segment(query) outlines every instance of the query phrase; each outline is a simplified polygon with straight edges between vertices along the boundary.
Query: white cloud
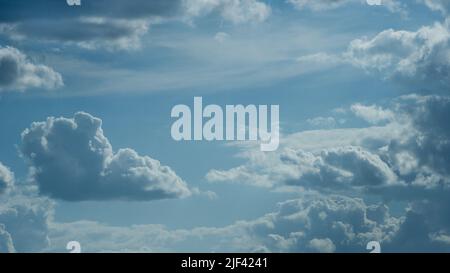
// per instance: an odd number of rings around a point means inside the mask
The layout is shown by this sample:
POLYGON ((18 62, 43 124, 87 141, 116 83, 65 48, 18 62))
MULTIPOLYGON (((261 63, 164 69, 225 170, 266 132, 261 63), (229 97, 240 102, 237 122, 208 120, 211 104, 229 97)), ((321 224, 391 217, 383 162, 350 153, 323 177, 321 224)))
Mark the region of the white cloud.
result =
POLYGON ((294 186, 300 186, 309 188, 320 189, 326 191, 330 189, 339 190, 347 189, 351 187, 365 186, 366 187, 395 184, 398 182, 395 174, 383 160, 379 156, 360 147, 347 146, 318 151, 313 153, 301 150, 285 149, 278 153, 264 156, 265 157, 249 156, 247 164, 228 170, 210 170, 206 176, 207 180, 213 182, 225 182, 246 183, 258 186, 275 187, 282 187, 283 185, 294 186))
POLYGON ((4 225, 2 224, 0 224, 0 253, 14 253, 15 251, 11 236, 5 229, 4 225))
MULTIPOLYGON (((369 6, 366 0, 288 0, 294 7, 300 10, 308 8, 314 11, 330 10, 342 7, 346 5, 353 4, 361 4, 369 6)), ((396 12, 400 13, 405 16, 407 13, 404 5, 400 1, 396 0, 383 0, 381 5, 387 9, 391 12, 396 12)))
POLYGON ((212 12, 216 12, 220 13, 224 20, 231 22, 235 24, 251 22, 261 22, 266 20, 271 13, 270 7, 266 4, 257 0, 183 0, 186 16, 189 18, 203 16, 212 12))
MULTIPOLYGON (((3 237, 3 245, 6 241, 6 251, 29 252, 40 252, 49 245, 48 232, 48 227, 53 215, 53 203, 45 199, 36 198, 29 196, 18 195, 16 194, 1 198, 2 203, 0 206, 0 237, 3 237), (3 233, 1 230, 3 227, 3 233)), ((0 238, 0 246, 2 243, 2 238, 0 238)))
POLYGON ((321 253, 331 253, 335 252, 336 248, 333 242, 328 238, 323 239, 319 239, 315 238, 310 241, 308 245, 313 251, 321 253))
POLYGON ((216 41, 220 43, 224 43, 228 38, 229 40, 230 35, 224 32, 219 32, 215 34, 214 39, 216 41))
POLYGON ((13 186, 14 180, 14 174, 5 166, 0 162, 0 194, 4 193, 6 191, 13 186))
POLYGON ((336 127, 337 123, 334 117, 314 117, 316 118, 309 119, 308 118, 307 123, 315 127, 328 129, 336 127))
POLYGON ((384 122, 392 121, 394 118, 394 114, 392 111, 384 109, 378 106, 374 105, 368 106, 357 103, 351 106, 351 111, 358 117, 359 117, 372 124, 378 124, 384 122))
POLYGON ((11 47, 0 47, 0 92, 12 90, 13 91, 21 91, 32 88, 53 89, 63 86, 63 81, 61 75, 48 66, 33 63, 21 52, 15 48, 11 47))
POLYGON ((115 154, 109 141, 104 135, 101 127, 102 121, 86 113, 79 112, 71 119, 50 117, 44 122, 36 122, 23 132, 21 150, 23 155, 32 166, 32 177, 39 187, 40 193, 56 198, 73 201, 86 200, 107 200, 111 199, 134 200, 148 200, 184 197, 191 194, 186 183, 169 167, 161 165, 160 162, 147 156, 141 156, 131 149, 121 149, 115 154))
POLYGON ((450 2, 447 0, 419 0, 428 6, 431 10, 443 12, 442 13, 447 15, 450 9, 450 2))
POLYGON ((450 147, 450 128, 446 119, 450 114, 450 97, 409 95, 395 99, 392 107, 387 109, 374 105, 367 109, 359 107, 353 109, 356 114, 364 116, 367 120, 375 123, 386 120, 386 125, 357 129, 341 129, 308 131, 286 136, 278 152, 272 153, 263 153, 244 145, 240 154, 246 162, 228 170, 211 170, 206 174, 207 181, 242 183, 278 189, 289 187, 298 187, 319 190, 323 192, 351 192, 356 193, 360 190, 396 199, 417 200, 441 190, 447 193, 450 188, 450 172, 448 171, 450 147))
POLYGON ((396 234, 401 220, 390 216, 387 207, 383 205, 377 205, 369 206, 359 199, 340 196, 324 196, 314 194, 304 196, 300 199, 292 200, 281 203, 276 211, 250 221, 239 221, 231 225, 219 228, 209 227, 199 227, 191 229, 170 230, 163 226, 157 225, 143 225, 127 227, 118 227, 103 225, 99 223, 83 221, 71 223, 53 223, 50 233, 52 244, 48 251, 64 251, 63 247, 67 241, 76 238, 82 245, 85 252, 173 252, 231 252, 241 251, 248 252, 309 252, 313 251, 330 252, 366 252, 365 247, 368 241, 377 240, 381 242, 388 241, 396 234))
POLYGON ((0 179, 9 180, 9 188, 0 195, 0 253, 21 252, 38 252, 49 246, 48 233, 48 226, 53 216, 53 203, 47 199, 43 198, 37 198, 33 187, 24 188, 22 184, 12 188, 12 183, 14 179, 14 173, 0 163, 0 179))
POLYGON ((308 8, 316 11, 334 9, 357 1, 351 0, 288 0, 288 2, 295 6, 298 9, 303 9, 308 8))
POLYGON ((435 23, 434 25, 422 27, 416 32, 390 29, 381 32, 371 39, 366 37, 359 39, 353 40, 343 58, 348 61, 353 65, 374 73, 380 73, 385 78, 412 83, 419 83, 424 88, 448 88, 450 81, 450 48, 449 43, 450 39, 449 20, 447 20, 443 23, 435 23))

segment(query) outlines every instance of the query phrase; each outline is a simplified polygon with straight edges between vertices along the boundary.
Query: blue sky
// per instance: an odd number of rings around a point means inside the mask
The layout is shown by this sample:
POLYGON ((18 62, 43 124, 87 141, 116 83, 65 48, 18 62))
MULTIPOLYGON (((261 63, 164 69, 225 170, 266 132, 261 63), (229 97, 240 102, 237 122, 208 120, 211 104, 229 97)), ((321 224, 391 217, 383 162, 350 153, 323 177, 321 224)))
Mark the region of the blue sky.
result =
POLYGON ((450 108, 448 96, 450 63, 450 6, 446 0, 409 1, 385 0, 381 6, 370 6, 359 0, 326 1, 192 0, 168 1, 83 1, 80 7, 70 7, 63 0, 29 4, 0 0, 0 154, 0 251, 34 252, 64 251, 67 241, 78 240, 86 251, 170 251, 365 252, 366 243, 376 239, 386 251, 450 251, 450 221, 439 214, 448 210, 450 131, 445 121, 450 108), (281 146, 275 153, 261 153, 253 144, 216 142, 175 142, 170 135, 172 106, 179 104, 192 105, 194 96, 202 96, 205 104, 280 105, 281 146), (153 160, 171 168, 169 174, 153 160))

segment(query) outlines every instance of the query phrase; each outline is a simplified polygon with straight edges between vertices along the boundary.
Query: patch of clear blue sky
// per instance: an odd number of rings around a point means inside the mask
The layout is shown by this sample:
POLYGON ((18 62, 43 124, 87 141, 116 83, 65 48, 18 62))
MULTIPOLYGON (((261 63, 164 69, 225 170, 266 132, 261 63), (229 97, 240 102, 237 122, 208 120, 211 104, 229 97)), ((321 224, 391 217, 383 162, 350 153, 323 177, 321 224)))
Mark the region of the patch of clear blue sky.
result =
POLYGON ((408 0, 410 17, 405 20, 383 8, 365 6, 357 4, 326 12, 296 11, 281 1, 272 1, 273 13, 267 22, 258 25, 236 26, 224 23, 214 15, 197 21, 193 27, 176 22, 152 27, 144 39, 142 50, 127 52, 90 51, 71 46, 49 45, 40 43, 14 42, 2 38, 1 43, 18 47, 35 59, 39 60, 62 72, 66 86, 54 94, 4 94, 0 100, 0 160, 15 171, 19 180, 25 180, 27 169, 14 144, 20 144, 20 133, 34 121, 40 121, 49 116, 72 117, 76 111, 85 111, 103 119, 103 130, 115 149, 128 147, 158 160, 172 168, 193 187, 216 192, 219 199, 212 200, 199 196, 181 200, 168 200, 149 202, 84 202, 76 203, 58 202, 56 219, 61 221, 92 220, 118 225, 154 223, 176 228, 200 226, 222 226, 243 219, 253 219, 273 210, 278 202, 294 196, 286 193, 276 193, 254 187, 229 184, 208 184, 203 177, 211 169, 226 169, 241 163, 235 156, 236 148, 225 147, 222 143, 174 142, 170 136, 170 110, 176 103, 192 104, 194 95, 203 95, 205 104, 280 104, 282 129, 286 133, 302 130, 306 119, 321 116, 329 116, 333 108, 350 106, 354 102, 372 103, 382 101, 408 91, 349 67, 332 68, 304 74, 288 74, 265 82, 265 74, 248 77, 244 74, 221 79, 220 68, 247 67, 253 69, 258 68, 269 75, 278 73, 285 63, 292 65, 301 54, 313 54, 315 50, 336 53, 343 50, 348 42, 363 35, 371 36, 387 28, 412 30, 440 19, 438 15, 408 0), (123 69, 140 74, 145 79, 146 73, 157 73, 187 81, 187 87, 160 90, 150 80, 137 87, 133 82, 112 94, 100 90, 102 85, 114 80, 115 74, 110 72, 123 69), (232 40, 260 51, 262 58, 246 56, 239 58, 238 46, 228 48, 222 52, 218 49, 195 50, 196 45, 206 42, 213 46, 213 37, 218 32, 227 32, 232 40), (198 73, 205 70, 218 71, 218 76, 208 73, 207 84, 201 84, 204 76, 198 73), (87 64, 93 71, 79 71, 87 64), (145 84, 152 90, 145 93, 145 84), (60 52, 51 49, 60 47, 60 52))

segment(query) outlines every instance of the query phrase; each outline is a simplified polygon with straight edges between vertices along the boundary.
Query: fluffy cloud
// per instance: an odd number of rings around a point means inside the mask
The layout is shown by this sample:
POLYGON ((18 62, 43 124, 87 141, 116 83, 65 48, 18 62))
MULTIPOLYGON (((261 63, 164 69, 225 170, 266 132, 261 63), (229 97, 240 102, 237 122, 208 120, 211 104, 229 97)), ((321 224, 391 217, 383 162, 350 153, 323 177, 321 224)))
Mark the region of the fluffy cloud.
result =
POLYGON ((323 239, 319 239, 315 238, 310 241, 308 245, 312 250, 321 253, 331 253, 335 252, 336 248, 333 242, 328 238, 323 239))
POLYGON ((48 233, 48 227, 53 215, 53 203, 47 199, 35 197, 35 190, 31 188, 23 188, 22 186, 12 187, 14 177, 14 173, 0 163, 0 182, 6 182, 7 190, 3 187, 3 192, 0 192, 0 253, 8 252, 38 252, 49 246, 48 233))
MULTIPOLYGON (((446 119, 450 114, 450 97, 407 95, 396 99, 388 109, 377 105, 353 107, 353 113, 361 117, 361 112, 372 112, 362 116, 375 123, 385 121, 386 125, 369 127, 374 130, 367 134, 358 129, 341 130, 321 130, 316 134, 301 133, 294 136, 286 136, 290 140, 284 142, 284 148, 276 153, 264 153, 247 151, 240 154, 247 159, 247 163, 232 169, 223 171, 213 170, 206 175, 210 181, 223 181, 249 183, 254 185, 279 188, 297 186, 331 195, 322 198, 297 200, 286 202, 280 207, 285 209, 297 206, 301 209, 289 209, 288 216, 276 219, 302 220, 306 221, 307 233, 298 221, 291 224, 297 229, 285 229, 291 225, 280 224, 285 232, 274 232, 273 238, 277 246, 296 252, 295 244, 301 241, 302 250, 322 252, 335 251, 358 251, 355 247, 373 239, 382 243, 382 251, 387 252, 405 251, 410 252, 444 252, 450 250, 450 204, 448 200, 450 181, 449 165, 450 143, 450 128, 446 119), (365 205, 363 201, 349 197, 333 196, 336 192, 364 196, 369 193, 394 203, 405 200, 411 203, 402 217, 390 217, 387 205, 371 206, 365 205), (320 135, 333 138, 343 135, 347 138, 347 143, 338 139, 329 143, 329 147, 322 143, 318 146, 300 142, 320 135), (380 128, 399 130, 392 134, 386 134, 380 128), (339 146, 356 142, 359 146, 339 146), (338 227, 342 232, 338 237, 335 232, 338 227), (295 149, 293 144, 296 139, 299 143, 295 149), (347 215, 366 215, 353 218, 347 215), (366 232, 362 232, 367 226, 372 227, 366 232), (324 224, 330 216, 333 221, 324 224), (308 151, 297 147, 307 146, 308 151), (358 224, 365 223, 362 229, 358 224)), ((321 138, 313 141, 322 142, 321 138)), ((264 246, 271 246, 266 242, 264 246)))
POLYGON ((388 121, 392 121, 394 118, 394 114, 392 111, 384 109, 378 106, 374 105, 368 106, 360 104, 355 104, 351 106, 351 111, 357 116, 372 124, 376 124, 388 121))
POLYGON ((349 187, 366 186, 377 186, 390 184, 394 184, 398 181, 395 174, 383 160, 379 156, 360 147, 348 146, 324 150, 314 153, 301 150, 286 149, 277 154, 268 156, 263 160, 257 157, 250 157, 248 164, 224 171, 216 170, 212 170, 205 176, 209 181, 214 182, 226 181, 243 182, 259 186, 274 187, 279 187, 285 185, 294 186, 292 185, 315 188, 320 188, 324 190, 328 188, 339 189, 344 189, 349 187))
POLYGON ((53 215, 53 203, 45 199, 37 198, 30 196, 25 196, 16 193, 3 198, 0 207, 0 251, 2 251, 1 246, 6 247, 3 251, 14 252, 38 252, 49 246, 48 231, 49 224, 53 215))
POLYGON ((450 164, 450 126, 448 125, 447 118, 450 113, 450 98, 438 96, 421 96, 414 95, 402 97, 398 107, 399 110, 406 115, 401 121, 410 124, 411 132, 401 138, 392 140, 388 147, 387 152, 394 168, 404 177, 408 177, 412 184, 429 188, 440 187, 445 187, 447 190, 450 185, 450 172, 448 167, 450 164))
POLYGON ((248 221, 239 221, 231 225, 219 228, 207 227, 201 227, 190 229, 171 230, 159 225, 146 225, 127 227, 112 227, 93 222, 82 221, 73 223, 57 223, 53 225, 50 234, 52 244, 47 251, 64 251, 61 247, 71 238, 78 238, 85 252, 134 252, 138 251, 149 252, 165 251, 214 252, 238 251, 259 252, 365 252, 366 243, 373 240, 388 242, 395 236, 403 220, 390 216, 388 209, 385 205, 373 205, 369 206, 359 199, 340 196, 324 196, 312 194, 299 199, 282 202, 276 211, 254 220, 248 221))
POLYGON ((206 176, 209 181, 222 182, 248 183, 253 185, 278 188, 288 186, 299 186, 319 190, 323 192, 341 192, 349 189, 353 192, 359 189, 373 193, 380 193, 386 198, 414 200, 426 198, 440 191, 447 193, 450 185, 449 159, 450 149, 450 128, 446 119, 450 114, 450 97, 409 95, 398 98, 389 110, 375 105, 369 106, 353 105, 352 109, 358 116, 362 116, 374 123, 386 121, 385 125, 366 128, 370 133, 361 134, 361 129, 331 130, 321 130, 317 132, 306 132, 287 137, 279 151, 274 153, 264 153, 250 149, 240 154, 248 161, 244 164, 228 170, 210 170, 206 176), (333 139, 327 147, 320 138, 314 138, 318 135, 333 139), (301 142, 311 138, 322 145, 316 145, 301 142), (338 139, 343 136, 346 141, 338 139))
POLYGON ((397 232, 401 220, 390 216, 388 208, 383 204, 367 206, 361 199, 333 195, 329 196, 311 195, 300 199, 288 201, 281 203, 279 211, 273 215, 273 227, 270 233, 277 235, 274 247, 282 245, 288 248, 284 251, 303 252, 309 252, 313 251, 322 252, 364 252, 366 244, 370 241, 388 242, 397 232))
POLYGON ((270 15, 270 8, 265 4, 256 0, 235 0, 231 1, 213 0, 204 1, 192 0, 160 1, 147 1, 143 0, 126 2, 117 0, 108 1, 104 0, 96 1, 83 0, 81 7, 69 6, 63 1, 42 1, 38 3, 20 3, 24 1, 9 2, 5 1, 0 2, 3 8, 0 12, 0 32, 5 34, 14 39, 32 39, 36 41, 52 41, 73 44, 90 49, 105 48, 109 50, 127 50, 136 49, 141 46, 141 39, 152 25, 163 23, 169 20, 183 20, 192 21, 197 17, 216 12, 220 14, 224 20, 234 23, 259 22, 264 20, 270 15), (50 12, 53 17, 47 17, 50 12))
POLYGON ((12 47, 0 47, 0 91, 11 90, 15 90, 22 91, 26 89, 33 88, 53 89, 63 86, 63 81, 61 75, 49 67, 44 65, 34 64, 20 51, 12 47))
POLYGON ((450 39, 450 22, 448 19, 443 23, 435 23, 434 25, 422 27, 416 31, 398 31, 391 29, 383 31, 372 38, 364 38, 353 40, 344 56, 345 60, 356 66, 371 72, 380 73, 383 77, 411 84, 420 84, 420 88, 433 89, 448 89, 450 81, 450 47, 449 43, 450 39))
POLYGON ((339 54, 328 54, 323 52, 302 56, 296 59, 304 65, 319 67, 323 70, 342 65, 351 65, 372 74, 378 75, 385 80, 390 80, 413 88, 417 91, 445 92, 450 85, 450 17, 441 22, 437 22, 429 26, 424 26, 415 31, 387 29, 370 38, 366 36, 350 41, 347 50, 339 54))
POLYGON ((102 121, 86 113, 79 112, 71 119, 50 117, 44 122, 36 122, 23 132, 21 149, 23 156, 31 163, 33 180, 38 184, 40 193, 55 198, 73 201, 86 200, 108 200, 112 199, 131 200, 148 200, 184 197, 191 194, 185 182, 172 171, 169 167, 161 165, 159 161, 146 156, 139 156, 133 149, 122 149, 114 153, 111 145, 104 135, 101 127, 102 121))
POLYGON ((14 180, 14 174, 5 166, 0 162, 0 194, 5 192, 8 189, 13 186, 14 180))

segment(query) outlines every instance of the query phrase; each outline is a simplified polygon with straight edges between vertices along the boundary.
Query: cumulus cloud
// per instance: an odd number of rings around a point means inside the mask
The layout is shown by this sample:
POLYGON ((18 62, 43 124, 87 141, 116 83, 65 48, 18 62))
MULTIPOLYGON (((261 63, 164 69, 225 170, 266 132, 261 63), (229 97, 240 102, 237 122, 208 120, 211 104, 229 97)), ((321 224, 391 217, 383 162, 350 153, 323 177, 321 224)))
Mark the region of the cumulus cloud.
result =
POLYGON ((14 180, 14 174, 5 166, 0 162, 0 194, 4 193, 5 191, 13 186, 14 180))
POLYGON ((21 152, 32 166, 32 178, 39 187, 40 193, 51 197, 70 201, 91 200, 109 200, 113 199, 128 200, 149 200, 184 197, 191 194, 186 183, 169 167, 161 165, 160 162, 147 156, 141 156, 131 149, 124 149, 114 152, 110 143, 103 133, 101 120, 83 112, 75 113, 74 118, 49 118, 44 122, 36 122, 22 133, 21 152))
POLYGON ((398 200, 403 199, 414 200, 428 197, 439 191, 448 192, 450 184, 449 162, 450 144, 450 129, 446 120, 450 113, 450 101, 449 97, 409 95, 397 98, 389 109, 374 105, 367 108, 359 105, 351 110, 358 116, 362 116, 372 123, 385 122, 383 126, 375 125, 366 129, 324 130, 305 132, 286 137, 277 153, 263 153, 249 148, 240 154, 247 162, 237 167, 226 170, 210 170, 206 176, 207 180, 214 182, 225 182, 244 183, 272 188, 299 186, 324 192, 334 192, 362 190, 398 200), (331 139, 328 144, 322 142, 318 135, 331 139), (307 138, 320 144, 308 143, 307 138))
POLYGON ((310 241, 308 246, 314 251, 316 252, 323 253, 334 253, 336 248, 333 242, 328 238, 323 239, 319 239, 315 238, 310 241))
POLYGON ((255 157, 250 157, 248 164, 228 170, 210 170, 206 176, 208 181, 215 182, 229 181, 249 183, 253 185, 271 187, 279 187, 285 185, 325 189, 329 188, 336 189, 344 189, 349 187, 366 186, 366 187, 393 184, 397 183, 397 178, 395 174, 383 160, 376 154, 370 152, 360 147, 349 146, 329 149, 316 152, 306 152, 302 150, 285 149, 278 154, 271 155, 266 157, 262 160, 255 157))
POLYGON ((345 60, 358 67, 374 73, 380 73, 384 78, 391 79, 411 84, 420 84, 420 87, 430 89, 448 89, 450 81, 450 37, 449 22, 448 18, 445 22, 423 27, 416 31, 395 30, 391 29, 383 31, 372 38, 365 37, 360 39, 353 40, 344 56, 345 60))
POLYGON ((31 188, 24 188, 20 185, 13 187, 14 173, 0 163, 0 186, 2 181, 6 183, 8 189, 0 193, 0 253, 21 252, 38 252, 49 246, 48 233, 48 228, 53 215, 53 203, 45 198, 40 198, 36 197, 35 190, 31 188))
POLYGON ((0 91, 10 90, 21 91, 32 88, 53 89, 63 86, 63 81, 61 75, 48 66, 33 63, 21 52, 17 49, 12 47, 0 47, 0 91))
POLYGON ((389 210, 386 206, 381 204, 375 205, 367 205, 360 199, 334 195, 329 196, 311 195, 301 199, 287 201, 280 204, 280 209, 274 216, 274 228, 273 232, 282 238, 291 242, 288 249, 290 251, 311 252, 309 251, 330 252, 364 252, 367 242, 374 240, 381 242, 389 241, 396 234, 401 219, 390 216, 389 210))
POLYGON ((53 225, 50 234, 53 244, 48 251, 62 251, 60 247, 70 238, 78 238, 87 252, 141 252, 174 251, 217 252, 236 251, 259 252, 364 252, 367 242, 374 240, 387 243, 397 232, 402 219, 390 216, 388 208, 382 204, 368 206, 360 199, 338 196, 324 196, 313 194, 301 198, 280 203, 278 209, 255 220, 239 221, 231 225, 217 228, 213 227, 199 227, 191 229, 170 230, 161 225, 146 225, 127 227, 116 227, 103 225, 96 222, 83 221, 71 223, 57 223, 53 225))
POLYGON ((0 213, 0 251, 13 252, 39 252, 49 246, 48 230, 49 224, 53 216, 53 203, 48 200, 34 197, 30 195, 25 196, 17 192, 1 198, 0 213), (5 249, 2 249, 2 244, 5 249))
POLYGON ((384 109, 378 106, 374 105, 369 105, 371 106, 363 105, 358 103, 351 106, 351 110, 356 116, 361 118, 370 123, 375 124, 381 123, 383 122, 392 121, 394 118, 394 114, 392 111, 384 109))
MULTIPOLYGON (((298 148, 293 149, 293 142, 313 138, 314 134, 287 136, 291 140, 284 143, 285 147, 277 153, 263 153, 247 151, 241 154, 248 162, 233 169, 223 171, 211 170, 206 177, 211 181, 225 181, 277 188, 299 186, 329 195, 316 200, 304 199, 286 202, 281 208, 290 208, 297 205, 304 209, 290 209, 286 219, 304 220, 311 229, 289 230, 283 234, 275 232, 271 236, 276 246, 296 252, 295 243, 301 242, 302 250, 321 252, 338 251, 336 252, 357 251, 354 247, 372 240, 381 242, 383 252, 445 252, 450 250, 450 204, 448 200, 450 181, 450 174, 448 170, 450 149, 450 130, 447 119, 450 113, 450 98, 433 95, 429 96, 409 95, 398 98, 387 108, 375 105, 369 107, 366 112, 375 111, 365 117, 372 122, 386 121, 386 125, 369 127, 379 129, 363 135, 361 129, 354 129, 353 136, 346 132, 347 142, 335 141, 328 144, 332 147, 317 147, 307 144, 309 152, 298 148), (332 195, 336 193, 343 193, 364 196, 368 193, 373 194, 391 202, 406 201, 410 204, 405 213, 398 217, 390 217, 387 205, 370 206, 358 199, 332 195), (397 128, 399 132, 391 134, 380 134, 380 128, 397 128), (353 142, 359 138, 358 146, 339 146, 339 144, 353 142), (351 221, 348 215, 360 215, 359 220, 351 221), (335 215, 334 221, 327 224, 322 223, 335 215), (380 225, 362 232, 367 226, 380 225), (336 237, 336 229, 343 233, 336 237), (338 213, 336 208, 342 209, 342 214, 338 213), (313 233, 323 229, 323 233, 313 233), (357 212, 351 210, 346 208, 355 208, 357 212), (365 223, 362 228, 357 224, 365 223), (387 114, 380 115, 380 111, 387 114)), ((334 136, 343 135, 343 130, 319 130, 321 135, 334 136)), ((355 115, 361 115, 359 109, 352 109, 355 115)), ((298 229, 300 224, 296 222, 291 225, 298 229)), ((282 224, 283 232, 288 225, 282 224)), ((297 147, 301 147, 303 143, 297 143, 297 147)))
POLYGON ((411 131, 400 138, 392 140, 388 147, 387 152, 394 168, 405 177, 409 177, 409 181, 414 185, 432 188, 437 187, 444 187, 448 189, 450 181, 450 172, 448 168, 450 164, 450 160, 448 156, 450 153, 450 128, 446 119, 450 113, 450 98, 439 96, 425 96, 411 95, 402 97, 397 107, 402 113, 406 113, 401 122, 410 123, 411 131))
POLYGON ((322 52, 303 56, 296 59, 301 63, 309 66, 318 67, 323 70, 341 65, 351 65, 378 76, 385 80, 389 80, 413 88, 417 91, 440 92, 444 92, 449 89, 450 79, 450 18, 446 18, 444 21, 421 27, 417 31, 387 29, 371 37, 366 36, 350 41, 346 51, 339 54, 330 54, 322 52))

